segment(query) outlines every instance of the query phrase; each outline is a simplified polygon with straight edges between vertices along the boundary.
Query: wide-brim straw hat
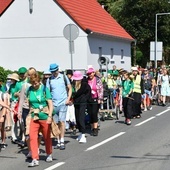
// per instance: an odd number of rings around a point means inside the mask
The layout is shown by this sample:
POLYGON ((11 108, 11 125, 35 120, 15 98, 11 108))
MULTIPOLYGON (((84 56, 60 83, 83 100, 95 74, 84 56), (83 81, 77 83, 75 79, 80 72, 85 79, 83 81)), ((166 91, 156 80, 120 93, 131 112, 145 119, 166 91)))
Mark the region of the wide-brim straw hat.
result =
POLYGON ((122 68, 118 69, 116 69, 120 72, 124 71, 124 69, 122 68))
POLYGON ((9 75, 8 78, 8 79, 12 79, 18 81, 19 81, 19 75, 17 73, 13 73, 9 75))

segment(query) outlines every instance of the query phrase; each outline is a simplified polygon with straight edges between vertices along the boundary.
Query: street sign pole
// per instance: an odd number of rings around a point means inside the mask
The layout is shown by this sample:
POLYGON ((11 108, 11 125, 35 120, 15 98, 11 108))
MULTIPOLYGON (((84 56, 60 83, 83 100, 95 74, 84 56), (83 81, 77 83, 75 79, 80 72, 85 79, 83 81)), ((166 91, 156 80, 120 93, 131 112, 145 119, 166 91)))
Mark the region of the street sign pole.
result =
POLYGON ((154 60, 155 64, 155 68, 157 68, 157 20, 158 16, 165 15, 170 15, 170 12, 166 13, 157 13, 155 16, 155 53, 154 57, 155 55, 154 60))
POLYGON ((70 36, 69 45, 71 57, 71 70, 73 70, 73 56, 72 47, 72 43, 71 39, 72 41, 71 28, 71 24, 69 24, 69 28, 70 34, 69 32, 70 36))
POLYGON ((154 60, 155 64, 155 68, 157 68, 157 15, 156 13, 155 26, 155 56, 154 60))
POLYGON ((69 24, 67 25, 66 25, 63 32, 64 36, 68 41, 69 39, 69 50, 71 57, 70 55, 71 59, 70 57, 71 63, 71 68, 73 71, 73 60, 74 46, 74 41, 79 35, 79 30, 77 26, 73 24, 69 24))

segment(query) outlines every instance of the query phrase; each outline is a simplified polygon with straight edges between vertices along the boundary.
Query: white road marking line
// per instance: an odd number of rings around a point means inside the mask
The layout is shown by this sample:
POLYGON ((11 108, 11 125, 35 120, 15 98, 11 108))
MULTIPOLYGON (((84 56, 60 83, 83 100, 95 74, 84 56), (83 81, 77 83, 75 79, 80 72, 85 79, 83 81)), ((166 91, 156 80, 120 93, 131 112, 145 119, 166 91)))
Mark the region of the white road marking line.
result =
POLYGON ((170 109, 170 108, 168 109, 163 111, 155 115, 158 116, 159 116, 169 111, 170 109))
POLYGON ((140 123, 135 125, 135 126, 139 126, 157 117, 154 117, 156 116, 152 117, 149 117, 151 118, 147 119, 144 121, 140 123))
POLYGON ((97 144, 92 146, 92 147, 87 148, 85 151, 93 150, 94 149, 112 140, 126 133, 127 132, 121 132, 117 134, 101 142, 97 144))
POLYGON ((66 163, 64 162, 60 162, 56 164, 45 169, 43 170, 52 170, 66 163))

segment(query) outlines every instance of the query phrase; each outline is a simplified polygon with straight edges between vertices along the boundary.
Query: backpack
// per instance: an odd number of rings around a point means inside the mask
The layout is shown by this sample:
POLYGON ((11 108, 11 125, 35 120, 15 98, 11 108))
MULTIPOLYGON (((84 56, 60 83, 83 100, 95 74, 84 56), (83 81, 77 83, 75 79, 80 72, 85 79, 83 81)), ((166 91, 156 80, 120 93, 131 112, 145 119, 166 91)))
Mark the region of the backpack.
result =
MULTIPOLYGON (((67 84, 66 75, 62 74, 63 75, 63 79, 65 84, 65 87, 68 94, 68 89, 67 84)), ((51 92, 52 91, 51 86, 51 82, 52 76, 50 76, 49 79, 50 91, 51 92)))

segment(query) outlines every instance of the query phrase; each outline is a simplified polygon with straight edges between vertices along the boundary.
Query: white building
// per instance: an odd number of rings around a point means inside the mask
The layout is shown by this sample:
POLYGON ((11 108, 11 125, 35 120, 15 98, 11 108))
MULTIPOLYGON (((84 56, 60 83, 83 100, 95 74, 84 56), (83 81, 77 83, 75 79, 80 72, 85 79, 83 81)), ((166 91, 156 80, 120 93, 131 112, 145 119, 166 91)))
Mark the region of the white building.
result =
POLYGON ((92 65, 97 69, 99 68, 98 59, 101 56, 105 56, 110 59, 109 68, 115 65, 119 68, 126 68, 126 70, 130 70, 131 64, 131 43, 134 39, 104 10, 96 0, 70 0, 72 1, 64 0, 0 0, 0 55, 1 61, 0 65, 6 69, 15 70, 22 66, 28 67, 35 67, 37 70, 42 71, 48 69, 50 63, 57 63, 63 69, 67 69, 73 67, 73 69, 86 69, 88 65, 92 65), (76 25, 79 31, 78 37, 74 41, 74 53, 70 54, 69 49, 69 41, 64 37, 63 33, 64 29, 68 24, 72 24, 76 25))

